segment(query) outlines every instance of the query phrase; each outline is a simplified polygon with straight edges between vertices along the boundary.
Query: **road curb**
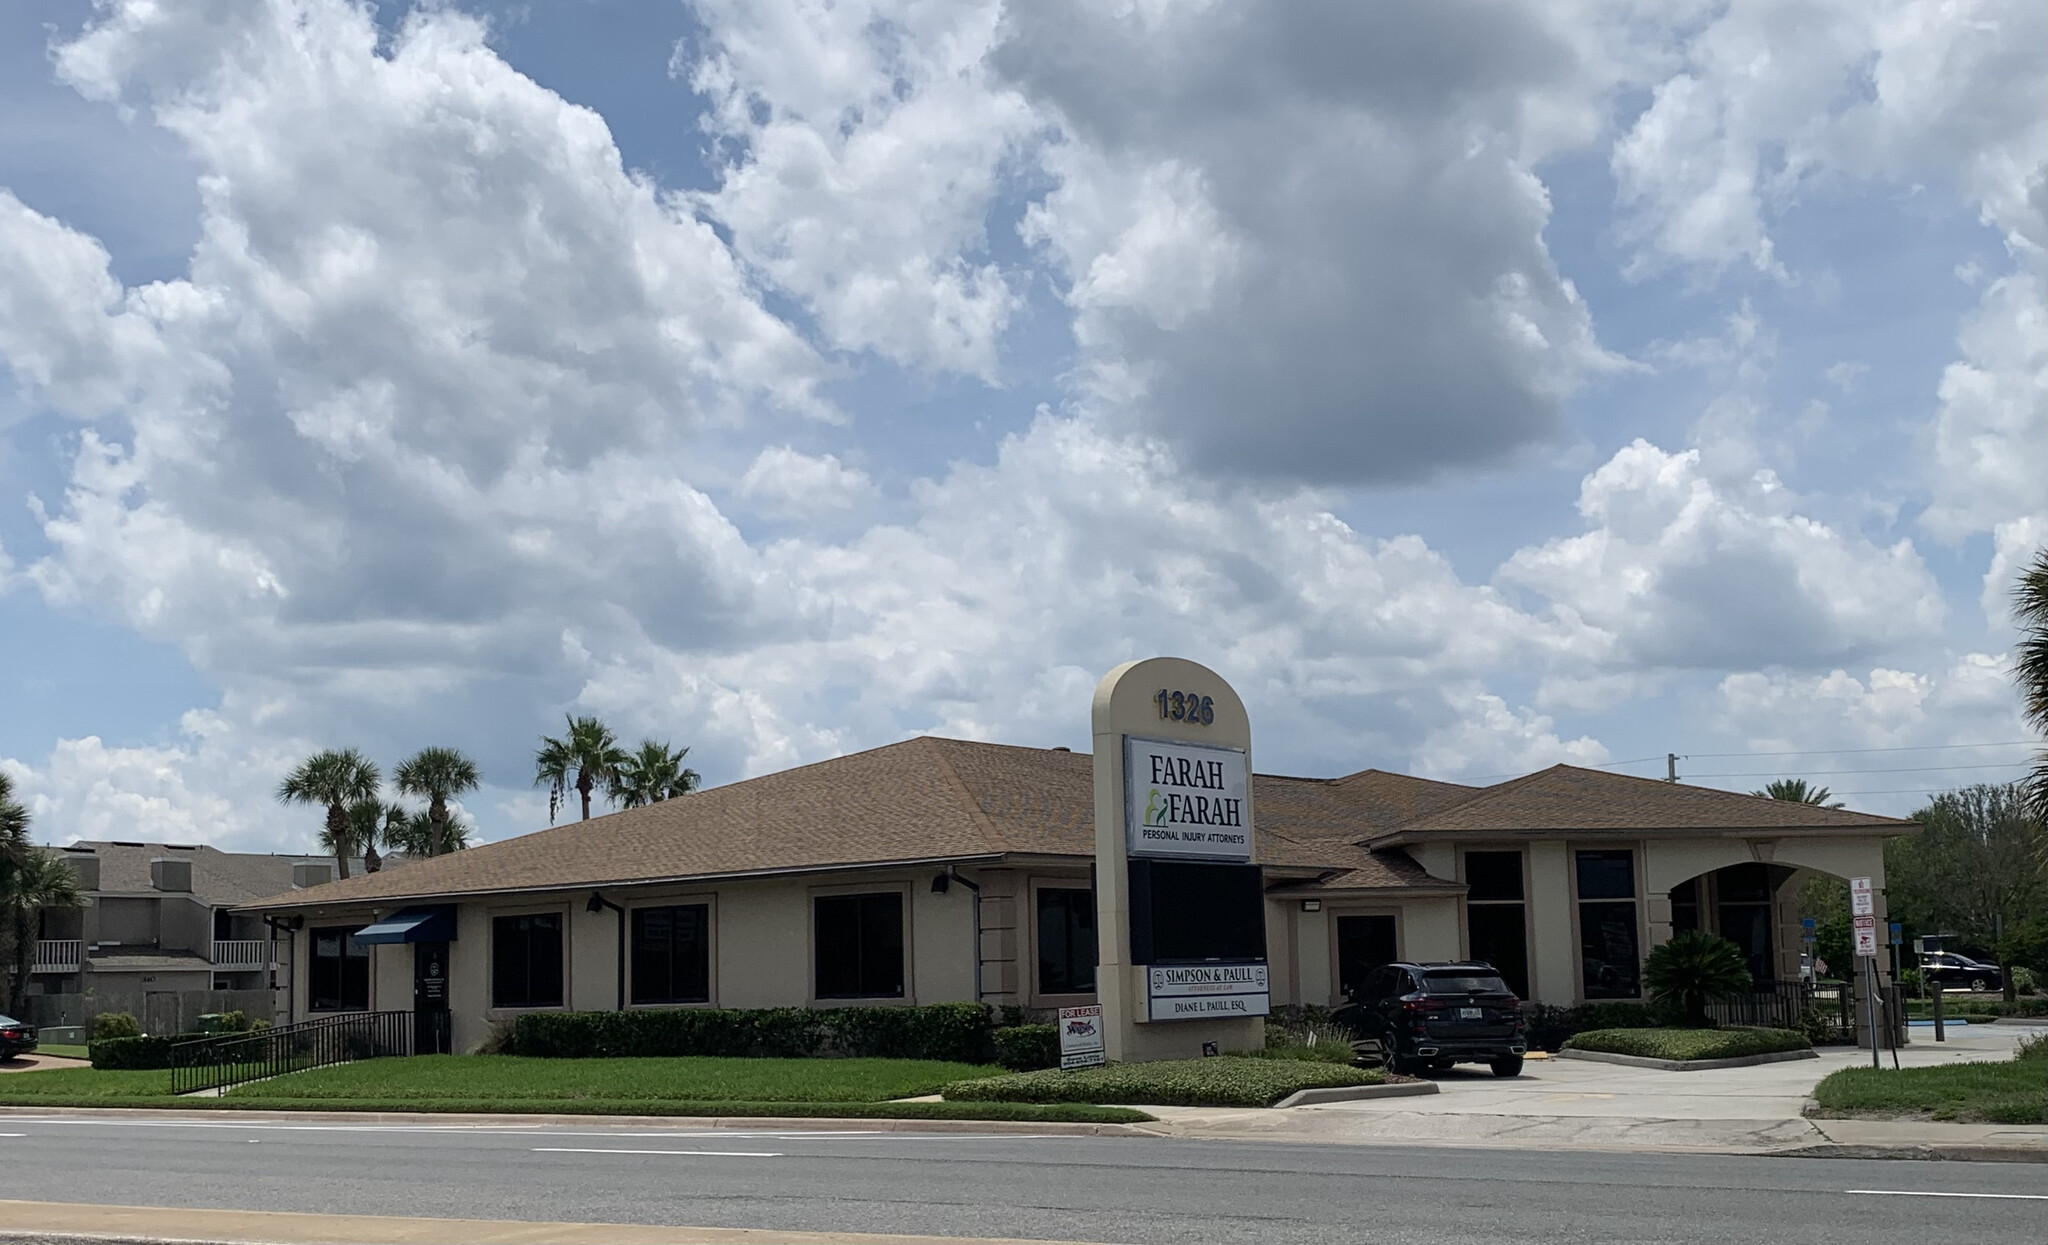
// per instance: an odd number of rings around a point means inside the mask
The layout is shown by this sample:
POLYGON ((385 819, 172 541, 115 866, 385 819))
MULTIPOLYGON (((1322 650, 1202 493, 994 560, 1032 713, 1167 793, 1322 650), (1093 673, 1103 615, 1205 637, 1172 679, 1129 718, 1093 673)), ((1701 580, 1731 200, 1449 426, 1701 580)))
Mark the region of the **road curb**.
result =
POLYGON ((64 1107, 0 1106, 0 1118, 15 1116, 147 1119, 222 1125, 239 1119, 252 1123, 287 1122, 331 1124, 475 1127, 628 1125, 654 1128, 781 1132, 992 1133, 1020 1135, 1103 1136, 1156 1136, 1133 1124, 1057 1122, 830 1117, 707 1117, 579 1114, 417 1113, 347 1111, 328 1112, 251 1110, 242 1111, 64 1107))
POLYGON ((2048 1164, 2048 1148, 1950 1143, 1885 1145, 1829 1143, 1763 1152, 1773 1157, 1872 1160, 1996 1162, 2048 1164))
POLYGON ((1805 1050, 1776 1052, 1724 1059, 1678 1061, 1605 1052, 1566 1049, 1558 1052, 1555 1057, 1593 1061, 1670 1071, 1692 1071, 1747 1067, 1798 1060, 1819 1058, 1819 1053, 1810 1048, 1805 1050))
POLYGON ((1434 1081, 1425 1081, 1374 1085, 1303 1089, 1274 1104, 1274 1109, 1281 1109, 1380 1098, 1402 1097, 1440 1093, 1440 1088, 1434 1081))

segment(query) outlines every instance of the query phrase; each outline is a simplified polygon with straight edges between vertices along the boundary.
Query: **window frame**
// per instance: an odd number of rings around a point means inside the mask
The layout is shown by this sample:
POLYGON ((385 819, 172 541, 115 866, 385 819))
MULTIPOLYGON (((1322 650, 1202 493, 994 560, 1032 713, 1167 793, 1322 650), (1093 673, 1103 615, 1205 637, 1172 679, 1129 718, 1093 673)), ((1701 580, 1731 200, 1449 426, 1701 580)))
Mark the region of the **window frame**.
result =
POLYGON ((355 924, 308 926, 307 933, 306 1011, 310 1015, 316 1013, 331 1015, 370 1011, 374 1001, 376 969, 373 946, 363 945, 361 957, 351 957, 348 952, 348 943, 372 921, 364 921, 355 924), (317 954, 318 936, 330 932, 340 932, 343 937, 340 965, 340 1002, 334 1006, 323 1006, 315 995, 316 961, 323 958, 317 954), (352 1006, 347 998, 346 963, 351 958, 361 959, 364 965, 363 1001, 360 1006, 352 1006))
POLYGON ((515 907, 489 910, 486 914, 488 933, 487 974, 485 984, 489 999, 487 1012, 498 1014, 569 1010, 574 993, 572 970, 574 960, 572 939, 575 923, 566 905, 523 905, 515 907), (502 1004, 498 1002, 496 990, 497 980, 498 942, 496 934, 498 920, 541 915, 554 915, 559 921, 561 948, 561 1001, 554 1004, 502 1004))
POLYGON ((1389 964, 1405 960, 1408 956, 1404 908, 1400 906, 1357 902, 1335 905, 1325 900, 1327 979, 1329 1006, 1340 1005, 1348 1001, 1342 991, 1341 941, 1339 935, 1341 918, 1350 917, 1393 917, 1395 932, 1395 959, 1389 964))
POLYGON ((1101 952, 1100 909, 1088 876, 1060 877, 1030 877, 1026 890, 1028 905, 1024 932, 1028 939, 1019 948, 1019 960, 1027 959, 1022 969, 1028 976, 1026 993, 1034 1006, 1047 1007, 1082 1006, 1095 1002, 1098 995, 1097 989, 1068 992, 1051 992, 1043 989, 1039 969, 1040 910, 1038 897, 1043 890, 1076 891, 1089 895, 1095 915, 1097 943, 1097 966, 1099 971, 1101 952))
MULTIPOLYGON (((1460 953, 1467 959, 1475 958, 1470 911, 1472 907, 1519 907, 1521 911, 1523 950, 1522 974, 1526 990, 1521 996, 1525 1001, 1533 999, 1536 987, 1535 959, 1537 943, 1533 916, 1532 885, 1532 863, 1526 846, 1503 847, 1496 844, 1485 844, 1475 847, 1460 845, 1456 848, 1456 877, 1469 888, 1467 894, 1461 897, 1459 917, 1460 953), (1467 866, 1467 856, 1475 851, 1484 853, 1513 854, 1519 858, 1521 874, 1520 899, 1473 899, 1469 893, 1470 881, 1467 866)), ((1576 885, 1576 871, 1574 867, 1574 889, 1576 885)))
POLYGON ((718 952, 718 912, 715 894, 704 893, 629 900, 626 904, 627 1007, 631 1009, 716 1008, 719 995, 718 952), (644 909, 702 907, 706 909, 703 939, 706 959, 705 987, 706 996, 703 1000, 658 1002, 635 1002, 637 967, 633 940, 639 913, 644 909))
POLYGON ((1642 977, 1643 965, 1649 945, 1647 921, 1645 846, 1641 841, 1630 840, 1623 842, 1566 843, 1566 861, 1571 899, 1571 946, 1576 1000, 1580 1002, 1639 1002, 1646 998, 1642 977), (1583 919, 1583 907, 1588 904, 1632 904, 1636 957, 1636 991, 1633 995, 1593 998, 1586 992, 1583 919), (1632 898, 1580 898, 1578 856, 1580 852, 1629 852, 1631 856, 1632 898))
POLYGON ((823 1008, 851 1006, 910 1006, 916 1004, 914 931, 915 925, 914 894, 911 883, 898 880, 878 880, 872 882, 813 887, 806 892, 806 942, 807 988, 810 1006, 823 1008), (888 893, 898 894, 901 903, 902 989, 899 995, 824 996, 818 992, 818 899, 888 893))

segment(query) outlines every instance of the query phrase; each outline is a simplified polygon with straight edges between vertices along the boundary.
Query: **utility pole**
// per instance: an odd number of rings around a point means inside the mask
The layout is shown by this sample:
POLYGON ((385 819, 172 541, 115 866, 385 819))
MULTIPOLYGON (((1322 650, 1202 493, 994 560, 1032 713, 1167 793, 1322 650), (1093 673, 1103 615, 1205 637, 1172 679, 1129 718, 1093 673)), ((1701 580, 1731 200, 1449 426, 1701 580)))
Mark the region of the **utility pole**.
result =
POLYGON ((1676 754, 1667 753, 1667 782, 1675 783, 1679 780, 1676 771, 1676 762, 1678 758, 1676 754))

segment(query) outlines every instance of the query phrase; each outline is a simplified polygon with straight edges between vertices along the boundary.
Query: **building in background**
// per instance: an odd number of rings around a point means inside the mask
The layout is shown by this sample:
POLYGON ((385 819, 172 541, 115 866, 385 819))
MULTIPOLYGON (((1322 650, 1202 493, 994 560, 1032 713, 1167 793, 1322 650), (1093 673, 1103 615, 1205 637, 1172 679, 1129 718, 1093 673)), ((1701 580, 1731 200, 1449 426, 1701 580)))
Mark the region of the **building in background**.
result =
POLYGON ((132 1013, 151 1034, 188 1031, 202 1014, 239 1010, 254 1018, 280 1020, 288 994, 273 930, 258 913, 237 910, 251 901, 334 881, 336 863, 330 858, 223 852, 206 845, 108 841, 76 843, 53 852, 73 871, 90 902, 83 908, 43 911, 34 950, 23 1019, 43 1027, 87 1026, 101 1012, 132 1013))

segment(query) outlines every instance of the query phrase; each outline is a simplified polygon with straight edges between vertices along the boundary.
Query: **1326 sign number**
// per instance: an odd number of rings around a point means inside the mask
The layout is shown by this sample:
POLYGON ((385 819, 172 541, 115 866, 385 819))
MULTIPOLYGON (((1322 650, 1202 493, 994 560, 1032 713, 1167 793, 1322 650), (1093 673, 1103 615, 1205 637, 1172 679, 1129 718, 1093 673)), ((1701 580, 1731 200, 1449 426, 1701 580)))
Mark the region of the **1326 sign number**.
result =
POLYGON ((1156 698, 1163 719, 1206 725, 1214 724, 1213 697, 1163 689, 1157 693, 1156 698))

